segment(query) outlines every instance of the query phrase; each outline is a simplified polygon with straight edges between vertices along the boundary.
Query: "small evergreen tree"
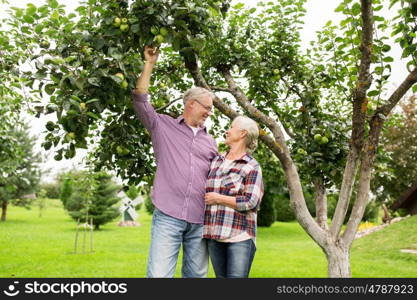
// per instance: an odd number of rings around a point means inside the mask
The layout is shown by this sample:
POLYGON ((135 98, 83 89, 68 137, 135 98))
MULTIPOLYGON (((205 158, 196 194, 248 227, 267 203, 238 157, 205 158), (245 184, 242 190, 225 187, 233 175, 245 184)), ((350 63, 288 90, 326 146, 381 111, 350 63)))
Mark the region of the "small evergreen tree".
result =
POLYGON ((65 208, 68 199, 71 195, 73 191, 72 190, 72 179, 69 177, 65 178, 64 178, 61 184, 61 189, 60 198, 65 208))
POLYGON ((117 196, 117 192, 121 187, 113 182, 111 175, 104 172, 97 172, 83 171, 79 172, 68 173, 63 182, 61 197, 64 207, 72 218, 81 222, 87 222, 88 218, 92 218, 95 229, 99 229, 100 226, 114 220, 119 214, 118 208, 114 207, 120 200, 117 196))
POLYGON ((29 135, 28 128, 25 124, 24 126, 15 128, 8 133, 13 139, 19 148, 24 154, 18 161, 16 168, 9 173, 1 174, 0 179, 0 203, 2 208, 1 221, 6 221, 7 209, 9 204, 12 203, 15 205, 29 208, 33 200, 30 198, 24 198, 25 195, 35 192, 40 180, 40 172, 39 163, 41 159, 39 154, 34 152, 33 148, 35 143, 35 139, 29 135))

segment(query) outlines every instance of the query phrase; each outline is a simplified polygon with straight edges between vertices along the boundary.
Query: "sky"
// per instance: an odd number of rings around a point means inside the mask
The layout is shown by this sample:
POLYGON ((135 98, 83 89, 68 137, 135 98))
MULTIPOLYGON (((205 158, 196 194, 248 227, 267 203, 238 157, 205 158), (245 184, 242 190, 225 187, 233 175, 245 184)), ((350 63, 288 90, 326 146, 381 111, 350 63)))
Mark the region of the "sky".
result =
MULTIPOLYGON (((54 114, 51 114, 38 119, 33 117, 26 116, 31 128, 31 134, 37 137, 36 150, 42 153, 44 157, 44 161, 41 165, 43 172, 43 181, 52 181, 55 175, 60 172, 75 167, 82 168, 83 159, 86 155, 86 150, 81 149, 77 149, 77 154, 73 159, 69 160, 64 159, 56 162, 53 158, 54 155, 53 150, 46 151, 40 146, 43 140, 46 122, 50 120, 56 121, 54 114)), ((304 21, 305 23, 304 28, 301 32, 301 39, 304 47, 307 47, 310 41, 314 39, 316 35, 315 32, 321 29, 328 20, 332 20, 335 25, 340 21, 341 15, 334 12, 340 1, 334 0, 307 0, 305 7, 307 11, 304 21)), ((393 90, 405 77, 406 73, 405 62, 398 59, 401 55, 400 48, 398 45, 392 45, 391 55, 394 57, 393 69, 393 73, 391 85, 393 90)), ((21 0, 17 1, 10 1, 12 6, 25 7, 27 3, 32 3, 38 6, 42 5, 45 1, 37 0, 21 0)), ((79 0, 66 1, 58 0, 67 7, 67 12, 74 10, 78 6, 79 0)), ((240 2, 252 6, 256 4, 259 0, 241 0, 239 1, 233 0, 232 5, 240 2)), ((0 19, 6 16, 6 6, 0 3, 0 19)), ((392 15, 395 11, 392 10, 384 12, 385 15, 392 15)))

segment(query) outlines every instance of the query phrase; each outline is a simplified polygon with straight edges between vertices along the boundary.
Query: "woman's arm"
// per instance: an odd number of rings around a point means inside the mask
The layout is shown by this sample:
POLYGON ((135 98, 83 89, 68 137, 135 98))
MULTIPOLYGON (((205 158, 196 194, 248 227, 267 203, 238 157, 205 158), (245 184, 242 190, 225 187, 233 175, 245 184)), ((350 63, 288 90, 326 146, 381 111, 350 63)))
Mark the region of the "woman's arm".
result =
POLYGON ((223 195, 214 192, 210 192, 205 194, 205 202, 207 205, 211 205, 218 204, 224 205, 232 208, 235 209, 237 208, 236 203, 236 197, 223 195))
POLYGON ((206 193, 205 198, 205 203, 208 205, 219 204, 227 206, 242 212, 254 209, 258 206, 262 198, 264 190, 261 170, 258 164, 256 169, 251 170, 246 177, 244 182, 245 186, 243 195, 233 196, 227 196, 212 192, 206 193))

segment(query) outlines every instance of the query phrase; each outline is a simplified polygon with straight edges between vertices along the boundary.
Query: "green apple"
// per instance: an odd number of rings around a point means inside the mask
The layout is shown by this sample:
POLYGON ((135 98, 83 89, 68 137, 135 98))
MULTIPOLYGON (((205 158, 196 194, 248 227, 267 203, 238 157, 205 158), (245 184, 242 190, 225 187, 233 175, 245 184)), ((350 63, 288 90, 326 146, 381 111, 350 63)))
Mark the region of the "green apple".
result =
POLYGON ((75 137, 75 133, 74 132, 70 132, 69 134, 68 132, 68 136, 70 139, 74 139, 75 137))
POLYGON ((80 108, 83 110, 87 109, 86 108, 86 103, 82 102, 80 104, 80 108))
POLYGON ((302 155, 306 155, 307 153, 304 149, 300 148, 297 150, 298 155, 299 154, 302 155))
POLYGON ((64 64, 65 63, 64 59, 63 59, 59 57, 55 58, 54 57, 53 61, 55 64, 60 65, 64 64))
POLYGON ((275 69, 274 68, 273 73, 277 75, 281 73, 280 72, 279 69, 275 69))
POLYGON ((126 155, 130 153, 129 149, 126 148, 122 146, 118 145, 116 148, 116 150, 118 154, 124 156, 122 155, 126 155))
POLYGON ((118 77, 122 80, 126 79, 125 78, 123 74, 124 73, 119 73, 121 72, 117 73, 114 75, 118 77))
POLYGON ((152 26, 151 28, 151 32, 153 35, 157 35, 159 32, 158 28, 156 26, 152 26))
POLYGON ((159 32, 160 32, 161 35, 165 37, 166 36, 168 35, 168 30, 164 27, 162 27, 159 32))
POLYGON ((129 30, 129 25, 127 24, 124 24, 120 25, 120 30, 123 32, 125 32, 129 30))
POLYGON ((122 150, 124 150, 123 147, 119 146, 118 147, 117 145, 116 150, 119 155, 122 155, 124 151, 122 150))
POLYGON ((125 80, 124 79, 121 83, 121 87, 125 89, 128 87, 128 82, 125 80))
POLYGON ((91 48, 87 46, 83 46, 82 51, 85 55, 90 55, 92 50, 91 48))
POLYGON ((40 47, 43 48, 49 48, 50 44, 48 41, 44 40, 42 40, 40 44, 40 47))
POLYGON ((113 24, 115 27, 119 27, 121 24, 121 19, 119 17, 115 17, 117 18, 114 18, 114 20, 113 24))
POLYGON ((317 142, 321 142, 322 138, 323 137, 319 134, 315 134, 314 136, 314 140, 317 142))
POLYGON ((323 138, 322 136, 320 143, 322 144, 326 144, 330 141, 329 140, 328 138, 324 136, 323 138))
POLYGON ((373 102, 368 102, 367 104, 367 108, 369 111, 376 110, 376 104, 372 103, 373 102))
POLYGON ((128 23, 128 19, 126 18, 122 18, 121 21, 123 24, 127 24, 128 23))
POLYGON ((157 35, 155 38, 156 42, 160 44, 162 44, 164 41, 164 36, 160 35, 157 35))

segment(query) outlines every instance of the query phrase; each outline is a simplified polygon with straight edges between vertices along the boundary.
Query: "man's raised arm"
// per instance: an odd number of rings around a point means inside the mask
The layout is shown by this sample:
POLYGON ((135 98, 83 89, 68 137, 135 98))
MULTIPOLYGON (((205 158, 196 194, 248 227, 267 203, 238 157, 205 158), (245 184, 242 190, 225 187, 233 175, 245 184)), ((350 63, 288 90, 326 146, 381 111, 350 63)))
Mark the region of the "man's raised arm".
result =
POLYGON ((136 88, 132 91, 133 101, 133 107, 138 118, 149 131, 152 131, 155 127, 157 123, 158 116, 151 104, 148 101, 148 93, 150 82, 150 80, 153 68, 157 61, 159 54, 159 50, 156 49, 149 46, 145 46, 144 54, 145 56, 145 64, 143 70, 136 83, 136 88))
POLYGON ((144 68, 141 74, 137 80, 136 85, 135 91, 140 94, 147 94, 148 92, 150 81, 151 74, 159 56, 159 50, 155 48, 153 48, 149 46, 145 46, 144 54, 145 58, 145 63, 144 68))

